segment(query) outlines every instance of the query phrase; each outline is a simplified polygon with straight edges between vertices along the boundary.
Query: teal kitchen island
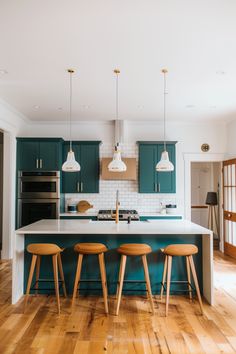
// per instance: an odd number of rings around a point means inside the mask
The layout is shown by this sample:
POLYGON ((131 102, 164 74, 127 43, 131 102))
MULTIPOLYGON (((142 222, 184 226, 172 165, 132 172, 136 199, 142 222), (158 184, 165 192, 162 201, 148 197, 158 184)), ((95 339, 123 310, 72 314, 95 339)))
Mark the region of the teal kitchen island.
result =
MULTIPOLYGON (((65 249, 62 255, 62 260, 67 290, 71 294, 76 270, 77 256, 72 247, 79 242, 101 242, 107 246, 108 251, 105 255, 108 289, 110 295, 115 294, 118 275, 120 257, 116 250, 122 243, 148 243, 152 248, 153 252, 148 255, 148 263, 153 294, 159 294, 163 268, 163 257, 159 249, 171 244, 190 243, 198 246, 199 252, 194 258, 197 273, 202 294, 209 304, 213 304, 213 236, 211 231, 189 221, 183 220, 160 220, 136 221, 129 224, 123 221, 116 225, 114 221, 70 220, 41 220, 16 231, 14 247, 13 268, 13 280, 12 303, 16 303, 24 294, 30 265, 31 257, 26 250, 27 245, 31 243, 54 243, 65 249)), ((139 257, 129 257, 127 264, 125 279, 140 281, 144 279, 143 269, 139 257)), ((82 278, 99 278, 99 268, 96 255, 85 259, 82 271, 82 278)), ((173 261, 172 280, 186 280, 185 258, 177 257, 173 261)), ((80 294, 101 294, 100 283, 81 283, 80 294)), ((43 257, 41 268, 40 278, 52 278, 52 270, 51 257, 43 257)), ((141 294, 145 289, 145 285, 139 281, 125 284, 126 294, 141 294)), ((171 290, 176 293, 179 289, 178 285, 173 285, 171 290)))

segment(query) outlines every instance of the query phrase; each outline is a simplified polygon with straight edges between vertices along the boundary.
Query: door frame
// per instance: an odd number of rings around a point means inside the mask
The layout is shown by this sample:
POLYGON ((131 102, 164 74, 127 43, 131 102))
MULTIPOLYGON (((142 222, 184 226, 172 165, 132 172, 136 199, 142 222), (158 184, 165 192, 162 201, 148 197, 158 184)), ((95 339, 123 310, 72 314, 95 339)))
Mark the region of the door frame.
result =
MULTIPOLYGON (((221 169, 225 158, 225 153, 183 153, 184 165, 184 215, 186 220, 191 220, 191 162, 221 162, 221 169)), ((223 241, 223 210, 221 206, 220 209, 220 249, 223 253, 224 248, 223 241)), ((220 201, 219 205, 223 203, 220 202, 223 200, 222 188, 220 189, 220 201)), ((221 188, 222 186, 223 179, 222 172, 220 178, 221 182, 221 188)))

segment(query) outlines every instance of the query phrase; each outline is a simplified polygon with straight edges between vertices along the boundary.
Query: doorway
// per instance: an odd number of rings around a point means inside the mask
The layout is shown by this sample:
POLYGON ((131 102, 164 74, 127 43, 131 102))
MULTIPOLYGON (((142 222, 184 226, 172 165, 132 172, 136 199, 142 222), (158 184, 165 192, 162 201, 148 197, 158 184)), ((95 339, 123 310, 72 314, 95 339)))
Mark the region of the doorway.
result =
POLYGON ((192 162, 191 165, 191 221, 204 227, 212 230, 214 235, 214 248, 219 249, 220 242, 221 238, 220 231, 220 222, 219 205, 221 205, 221 162, 192 162), (217 205, 207 205, 206 200, 209 192, 213 192, 214 197, 215 195, 217 205))
POLYGON ((2 243, 3 225, 3 145, 4 140, 3 136, 3 132, 0 131, 0 253, 1 255, 2 247, 2 243))

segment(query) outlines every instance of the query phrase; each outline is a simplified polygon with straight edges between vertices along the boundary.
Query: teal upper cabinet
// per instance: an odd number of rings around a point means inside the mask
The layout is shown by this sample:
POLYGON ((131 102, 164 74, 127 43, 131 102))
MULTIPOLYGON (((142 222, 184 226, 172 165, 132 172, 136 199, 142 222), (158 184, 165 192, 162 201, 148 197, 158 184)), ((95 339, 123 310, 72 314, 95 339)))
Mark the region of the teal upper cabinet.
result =
MULTIPOLYGON (((164 147, 162 142, 138 142, 139 146, 139 193, 176 193, 176 173, 175 169, 171 172, 156 172, 155 166, 160 159, 164 147)), ((175 142, 168 142, 166 146, 169 154, 170 161, 175 165, 175 142)))
POLYGON ((56 171, 61 169, 62 159, 62 139, 58 138, 17 138, 17 164, 18 170, 33 171, 43 170, 46 171, 56 171))
MULTIPOLYGON (((81 168, 81 172, 63 172, 62 178, 63 180, 63 193, 99 193, 99 149, 100 141, 74 141, 72 144, 73 152, 74 150, 76 160, 80 163, 81 168)), ((69 149, 69 142, 64 142, 64 160, 66 159, 67 153, 69 149)))

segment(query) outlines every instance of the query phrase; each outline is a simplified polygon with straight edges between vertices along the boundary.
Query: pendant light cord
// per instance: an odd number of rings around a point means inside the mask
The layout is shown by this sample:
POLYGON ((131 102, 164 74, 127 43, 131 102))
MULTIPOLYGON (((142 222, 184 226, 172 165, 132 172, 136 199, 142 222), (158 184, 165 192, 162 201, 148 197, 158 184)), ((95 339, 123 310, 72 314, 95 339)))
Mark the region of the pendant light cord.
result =
POLYGON ((72 151, 72 138, 71 129, 71 125, 72 121, 71 123, 72 109, 72 72, 70 72, 70 97, 69 112, 70 128, 69 132, 70 138, 70 151, 72 151))
MULTIPOLYGON (((118 123, 119 111, 119 74, 117 71, 116 76, 116 124, 118 124, 117 121, 118 123)), ((120 142, 116 142, 117 147, 119 143, 120 142)))
POLYGON ((164 116, 164 151, 166 151, 166 97, 167 93, 166 88, 166 76, 167 70, 163 69, 163 71, 162 71, 164 75, 164 106, 163 104, 164 108, 164 112, 163 110, 164 116))

